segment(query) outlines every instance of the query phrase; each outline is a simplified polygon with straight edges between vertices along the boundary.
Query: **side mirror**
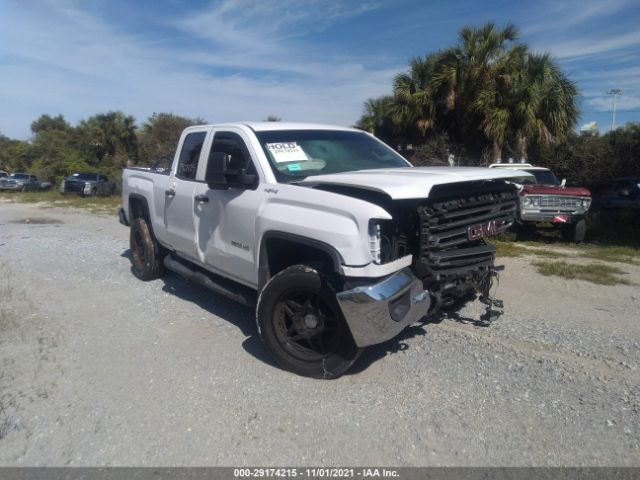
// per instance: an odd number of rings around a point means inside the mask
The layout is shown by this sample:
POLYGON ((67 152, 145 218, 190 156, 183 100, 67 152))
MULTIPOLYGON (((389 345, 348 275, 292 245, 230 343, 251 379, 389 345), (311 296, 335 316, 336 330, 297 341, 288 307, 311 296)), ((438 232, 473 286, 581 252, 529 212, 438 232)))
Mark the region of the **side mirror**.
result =
POLYGON ((210 189, 217 189, 233 187, 249 187, 255 184, 256 180, 256 175, 246 174, 246 168, 238 168, 232 164, 232 156, 221 152, 213 152, 209 158, 205 180, 210 189))

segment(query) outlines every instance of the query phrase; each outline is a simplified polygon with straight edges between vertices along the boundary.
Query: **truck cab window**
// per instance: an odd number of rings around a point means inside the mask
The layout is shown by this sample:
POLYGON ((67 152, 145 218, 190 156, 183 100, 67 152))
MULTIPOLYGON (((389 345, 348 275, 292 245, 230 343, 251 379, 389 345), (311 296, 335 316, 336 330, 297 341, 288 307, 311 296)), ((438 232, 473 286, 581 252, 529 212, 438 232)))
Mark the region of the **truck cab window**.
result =
POLYGON ((246 174, 255 174, 256 170, 245 144, 240 136, 231 132, 218 132, 215 135, 212 147, 211 148, 210 155, 214 153, 220 152, 230 156, 230 167, 235 170, 246 169, 246 174))
POLYGON ((200 154, 206 136, 206 132, 195 132, 187 135, 183 143, 182 150, 181 150, 176 173, 177 177, 188 180, 195 180, 200 154))

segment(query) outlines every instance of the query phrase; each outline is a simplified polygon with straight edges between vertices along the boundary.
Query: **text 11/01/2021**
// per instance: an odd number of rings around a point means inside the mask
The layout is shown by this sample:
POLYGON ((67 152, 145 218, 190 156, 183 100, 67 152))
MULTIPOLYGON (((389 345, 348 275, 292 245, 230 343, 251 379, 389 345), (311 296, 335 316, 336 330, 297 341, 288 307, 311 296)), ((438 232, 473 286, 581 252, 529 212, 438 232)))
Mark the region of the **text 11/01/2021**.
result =
POLYGON ((310 479, 323 478, 399 478, 398 470, 383 468, 326 468, 320 467, 306 468, 234 468, 234 478, 306 478, 310 479))

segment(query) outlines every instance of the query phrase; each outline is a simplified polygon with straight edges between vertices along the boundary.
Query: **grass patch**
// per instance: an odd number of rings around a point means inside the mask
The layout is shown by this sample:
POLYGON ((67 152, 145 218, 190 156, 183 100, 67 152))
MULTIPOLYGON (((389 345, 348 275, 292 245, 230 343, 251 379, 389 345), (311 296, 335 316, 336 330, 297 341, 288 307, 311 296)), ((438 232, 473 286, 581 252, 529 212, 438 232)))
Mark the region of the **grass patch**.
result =
POLYGON ((520 257, 526 255, 531 255, 549 258, 561 258, 566 256, 565 254, 546 249, 544 250, 539 250, 523 247, 520 243, 516 243, 500 240, 492 242, 496 248, 496 255, 499 257, 520 257))
POLYGON ((632 283, 619 276, 627 274, 625 272, 615 267, 608 265, 597 264, 579 265, 567 263, 563 261, 557 262, 553 262, 539 261, 532 264, 537 267, 539 273, 546 276, 556 276, 568 279, 575 279, 587 281, 595 284, 606 285, 614 285, 621 284, 630 285, 632 283))
POLYGON ((640 248, 619 246, 621 247, 586 247, 585 252, 581 254, 581 256, 608 262, 615 262, 636 264, 640 263, 640 248))
POLYGON ((120 196, 101 197, 83 197, 76 195, 61 195, 57 190, 53 190, 46 192, 0 192, 0 200, 19 203, 42 203, 44 207, 67 207, 85 209, 93 213, 116 213, 121 204, 121 200, 120 196))
POLYGON ((498 241, 500 240, 491 242, 496 248, 496 257, 519 257, 527 253, 527 249, 524 248, 514 243, 505 241, 498 241))

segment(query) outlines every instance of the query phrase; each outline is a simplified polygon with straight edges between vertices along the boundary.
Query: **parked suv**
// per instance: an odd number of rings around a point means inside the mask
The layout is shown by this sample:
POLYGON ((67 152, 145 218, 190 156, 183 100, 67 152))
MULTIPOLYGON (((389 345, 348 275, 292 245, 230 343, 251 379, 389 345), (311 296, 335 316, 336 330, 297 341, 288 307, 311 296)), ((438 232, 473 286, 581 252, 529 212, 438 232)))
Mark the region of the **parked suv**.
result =
POLYGON ((4 178, 0 178, 0 190, 7 191, 20 191, 24 192, 29 191, 37 191, 42 189, 42 184, 38 181, 37 176, 26 173, 13 173, 4 178))
POLYGON ((92 172, 79 172, 67 177, 61 182, 60 189, 61 194, 73 193, 73 194, 89 196, 108 196, 113 195, 115 188, 115 184, 104 175, 92 172))
POLYGON ((559 227, 564 241, 583 242, 586 234, 586 222, 585 218, 591 203, 591 195, 589 189, 578 187, 565 187, 566 180, 560 182, 551 170, 526 163, 491 164, 489 168, 511 169, 531 174, 534 178, 514 179, 515 183, 520 184, 518 225, 513 232, 522 231, 523 226, 533 226, 540 222, 549 222, 559 227))

